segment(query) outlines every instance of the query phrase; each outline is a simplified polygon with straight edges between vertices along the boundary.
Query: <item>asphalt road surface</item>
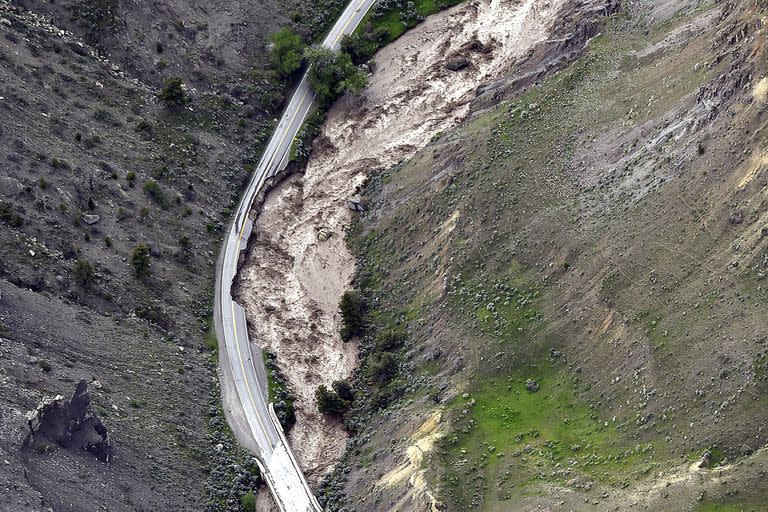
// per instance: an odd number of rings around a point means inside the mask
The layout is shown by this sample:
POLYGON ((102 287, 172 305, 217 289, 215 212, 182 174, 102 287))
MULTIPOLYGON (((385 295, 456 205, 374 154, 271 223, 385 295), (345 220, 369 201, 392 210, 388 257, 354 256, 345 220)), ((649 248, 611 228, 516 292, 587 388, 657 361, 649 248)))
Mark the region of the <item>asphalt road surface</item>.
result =
MULTIPOLYGON (((254 199, 261 190, 266 180, 286 166, 292 144, 312 106, 314 98, 305 74, 294 93, 248 185, 225 239, 218 261, 214 317, 217 336, 219 341, 220 377, 225 412, 239 442, 255 453, 269 487, 280 509, 287 512, 321 511, 320 507, 296 462, 268 401, 266 374, 257 340, 249 342, 245 313, 242 307, 231 298, 231 287, 235 276, 241 251, 245 250, 252 227, 249 212, 254 199)), ((375 0, 352 0, 323 42, 323 46, 338 50, 342 35, 353 32, 375 0)))

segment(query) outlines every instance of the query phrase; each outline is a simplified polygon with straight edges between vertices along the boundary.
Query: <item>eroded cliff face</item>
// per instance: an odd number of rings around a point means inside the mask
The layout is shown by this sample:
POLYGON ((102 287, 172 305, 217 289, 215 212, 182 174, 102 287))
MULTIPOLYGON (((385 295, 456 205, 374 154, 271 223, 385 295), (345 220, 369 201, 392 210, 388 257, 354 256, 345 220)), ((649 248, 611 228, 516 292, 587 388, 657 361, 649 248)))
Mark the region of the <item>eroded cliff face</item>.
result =
POLYGON ((239 276, 239 301, 246 306, 252 342, 274 353, 296 396, 297 422, 290 436, 291 443, 310 480, 315 483, 341 458, 346 445, 346 434, 341 424, 325 418, 317 412, 313 396, 318 385, 350 377, 358 361, 355 341, 344 343, 339 336, 340 318, 337 307, 342 293, 349 288, 356 266, 344 239, 356 206, 348 204, 371 173, 411 157, 433 139, 468 118, 479 88, 511 74, 518 65, 543 77, 577 55, 591 35, 588 30, 575 31, 583 20, 594 19, 614 8, 610 2, 589 2, 571 10, 564 19, 558 17, 566 10, 566 0, 509 2, 494 0, 468 2, 432 17, 375 55, 370 85, 360 98, 342 98, 329 112, 305 173, 287 178, 269 194, 256 223, 247 262, 239 276), (550 38, 559 38, 560 52, 550 38), (553 32, 556 25, 563 33, 553 32))

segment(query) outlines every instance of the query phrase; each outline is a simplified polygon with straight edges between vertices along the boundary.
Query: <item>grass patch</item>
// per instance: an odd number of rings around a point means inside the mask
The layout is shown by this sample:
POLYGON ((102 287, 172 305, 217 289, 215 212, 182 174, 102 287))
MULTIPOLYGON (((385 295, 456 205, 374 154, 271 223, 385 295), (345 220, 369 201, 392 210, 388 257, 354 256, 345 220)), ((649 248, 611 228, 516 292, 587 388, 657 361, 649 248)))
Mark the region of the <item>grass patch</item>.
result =
POLYGON ((277 418, 286 433, 292 428, 296 421, 294 405, 294 397, 287 385, 286 379, 276 364, 276 355, 263 351, 263 356, 266 370, 268 385, 268 393, 269 401, 273 404, 277 418))
POLYGON ((387 44, 396 39, 409 29, 415 27, 428 16, 436 13, 442 10, 459 4, 462 0, 419 0, 412 2, 407 2, 404 7, 392 2, 382 2, 379 7, 374 8, 364 19, 356 32, 366 31, 371 32, 381 27, 387 30, 389 37, 383 44, 387 44))
POLYGON ((204 341, 206 347, 213 353, 217 356, 218 352, 218 339, 216 334, 215 327, 212 314, 207 318, 206 322, 208 326, 205 332, 204 341))
POLYGON ((474 502, 490 503, 532 492, 535 484, 541 480, 564 484, 579 473, 610 484, 621 485, 650 472, 656 465, 656 457, 667 452, 661 445, 637 444, 624 436, 612 419, 601 419, 587 404, 580 401, 567 377, 557 369, 537 364, 514 370, 507 375, 490 377, 478 383, 453 402, 451 412, 454 418, 454 430, 444 438, 438 451, 443 466, 442 485, 452 502, 468 507, 474 502), (534 393, 526 389, 527 379, 533 379, 540 389, 534 393), (488 482, 494 482, 495 498, 489 496, 488 482))

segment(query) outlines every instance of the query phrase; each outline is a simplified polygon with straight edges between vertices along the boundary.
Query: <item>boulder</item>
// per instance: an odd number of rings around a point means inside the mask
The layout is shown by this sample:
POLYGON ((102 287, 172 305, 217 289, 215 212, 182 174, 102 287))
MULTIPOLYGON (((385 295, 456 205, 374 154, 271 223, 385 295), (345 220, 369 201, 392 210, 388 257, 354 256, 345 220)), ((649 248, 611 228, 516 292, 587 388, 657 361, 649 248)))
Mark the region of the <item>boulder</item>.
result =
POLYGON ((470 61, 465 57, 460 55, 456 55, 447 59, 445 66, 448 70, 454 71, 458 71, 467 67, 470 65, 470 61))
POLYGON ((22 192, 23 188, 20 182, 14 178, 8 176, 0 177, 0 194, 7 196, 13 196, 17 195, 22 192))
POLYGON ((34 410, 27 414, 28 425, 30 432, 25 442, 25 446, 33 448, 48 443, 54 443, 66 449, 87 451, 103 462, 109 461, 112 453, 112 447, 108 436, 107 429, 91 408, 91 398, 87 389, 87 384, 86 380, 80 380, 71 399, 67 400, 61 395, 46 399, 34 410))
POLYGON ((350 210, 361 212, 365 211, 365 207, 362 202, 361 198, 359 196, 355 196, 348 201, 347 206, 350 210))
POLYGON ((527 379, 525 386, 526 390, 530 391, 531 392, 537 392, 540 388, 538 384, 535 380, 531 379, 527 379))
POLYGON ((86 224, 91 225, 98 223, 100 220, 100 216, 95 214, 86 214, 82 216, 83 220, 86 224))

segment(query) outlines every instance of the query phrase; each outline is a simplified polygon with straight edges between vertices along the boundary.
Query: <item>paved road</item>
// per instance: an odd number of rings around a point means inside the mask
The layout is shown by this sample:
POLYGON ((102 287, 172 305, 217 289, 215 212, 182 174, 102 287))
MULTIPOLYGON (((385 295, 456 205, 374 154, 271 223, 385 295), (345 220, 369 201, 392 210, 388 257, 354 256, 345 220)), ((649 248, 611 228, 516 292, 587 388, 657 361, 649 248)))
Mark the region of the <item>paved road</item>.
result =
MULTIPOLYGON (((261 190, 266 180, 284 167, 288 161, 291 146, 314 101, 314 95, 310 89, 305 74, 293 95, 251 179, 228 232, 218 261, 214 317, 217 336, 219 341, 220 375, 225 412, 238 440, 256 455, 273 496, 281 510, 287 512, 317 511, 321 510, 292 454, 268 400, 265 371, 260 349, 249 342, 244 309, 232 299, 231 290, 241 252, 245 249, 252 227, 252 221, 248 215, 254 199, 261 190)), ((375 0, 352 0, 323 42, 323 46, 338 50, 342 35, 352 33, 375 0)))

